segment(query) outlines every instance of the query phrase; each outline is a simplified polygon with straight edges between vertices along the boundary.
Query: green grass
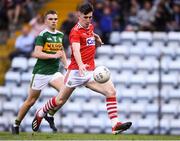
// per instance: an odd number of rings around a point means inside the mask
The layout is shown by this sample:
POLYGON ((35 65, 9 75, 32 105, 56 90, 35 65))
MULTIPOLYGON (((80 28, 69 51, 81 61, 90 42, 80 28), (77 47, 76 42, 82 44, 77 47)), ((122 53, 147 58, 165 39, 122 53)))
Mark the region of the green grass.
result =
POLYGON ((117 135, 107 134, 82 134, 58 133, 33 133, 27 132, 29 133, 23 132, 22 132, 18 135, 13 135, 9 132, 0 132, 0 140, 180 140, 180 136, 161 135, 135 135, 121 134, 117 135))

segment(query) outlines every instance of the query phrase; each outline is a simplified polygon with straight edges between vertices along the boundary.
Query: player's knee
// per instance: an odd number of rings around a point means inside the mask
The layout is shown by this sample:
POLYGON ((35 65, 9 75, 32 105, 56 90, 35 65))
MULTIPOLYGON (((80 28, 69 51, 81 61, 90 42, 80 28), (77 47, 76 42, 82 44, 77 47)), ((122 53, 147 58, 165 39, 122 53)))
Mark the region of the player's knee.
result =
POLYGON ((107 96, 110 97, 115 97, 116 95, 116 90, 114 88, 110 88, 112 89, 109 89, 107 93, 108 93, 107 96))
POLYGON ((64 98, 61 98, 56 101, 57 103, 57 105, 62 105, 68 100, 64 98))

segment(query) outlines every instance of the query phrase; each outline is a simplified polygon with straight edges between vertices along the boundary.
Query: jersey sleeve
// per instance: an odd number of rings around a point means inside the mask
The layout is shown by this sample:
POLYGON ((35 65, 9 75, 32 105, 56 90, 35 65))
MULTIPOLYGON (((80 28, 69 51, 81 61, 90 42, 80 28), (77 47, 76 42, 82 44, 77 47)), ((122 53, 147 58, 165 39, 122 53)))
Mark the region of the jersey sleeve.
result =
POLYGON ((45 42, 44 38, 42 37, 44 36, 37 36, 35 40, 35 45, 42 46, 44 46, 45 42))
POLYGON ((70 43, 77 42, 81 43, 80 42, 80 36, 78 32, 78 31, 73 30, 70 35, 70 43))

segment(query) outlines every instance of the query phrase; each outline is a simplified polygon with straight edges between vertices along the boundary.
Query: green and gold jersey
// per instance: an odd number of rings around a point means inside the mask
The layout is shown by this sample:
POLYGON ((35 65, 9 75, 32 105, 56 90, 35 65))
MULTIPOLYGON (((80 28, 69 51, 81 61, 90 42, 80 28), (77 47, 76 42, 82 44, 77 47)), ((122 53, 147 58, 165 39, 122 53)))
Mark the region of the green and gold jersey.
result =
MULTIPOLYGON (((47 31, 49 30, 45 29, 37 36, 35 42, 35 46, 42 46, 43 48, 43 50, 42 51, 49 54, 54 54, 58 51, 63 50, 62 41, 64 34, 61 32, 56 30, 55 32, 47 31)), ((33 74, 42 74, 49 75, 53 74, 59 70, 60 59, 39 59, 38 57, 38 59, 33 70, 33 74)))

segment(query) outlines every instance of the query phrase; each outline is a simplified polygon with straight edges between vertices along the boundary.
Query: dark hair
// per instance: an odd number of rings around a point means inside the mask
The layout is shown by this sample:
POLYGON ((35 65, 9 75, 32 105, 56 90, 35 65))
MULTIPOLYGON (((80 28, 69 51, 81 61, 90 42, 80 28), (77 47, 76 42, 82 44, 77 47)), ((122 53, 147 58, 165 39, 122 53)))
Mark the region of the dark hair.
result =
POLYGON ((48 10, 44 15, 45 19, 47 16, 47 15, 52 14, 56 14, 58 13, 54 10, 48 10))
POLYGON ((82 13, 86 15, 87 14, 91 12, 93 12, 94 9, 93 8, 92 4, 88 3, 83 3, 83 4, 79 6, 78 10, 82 13))

